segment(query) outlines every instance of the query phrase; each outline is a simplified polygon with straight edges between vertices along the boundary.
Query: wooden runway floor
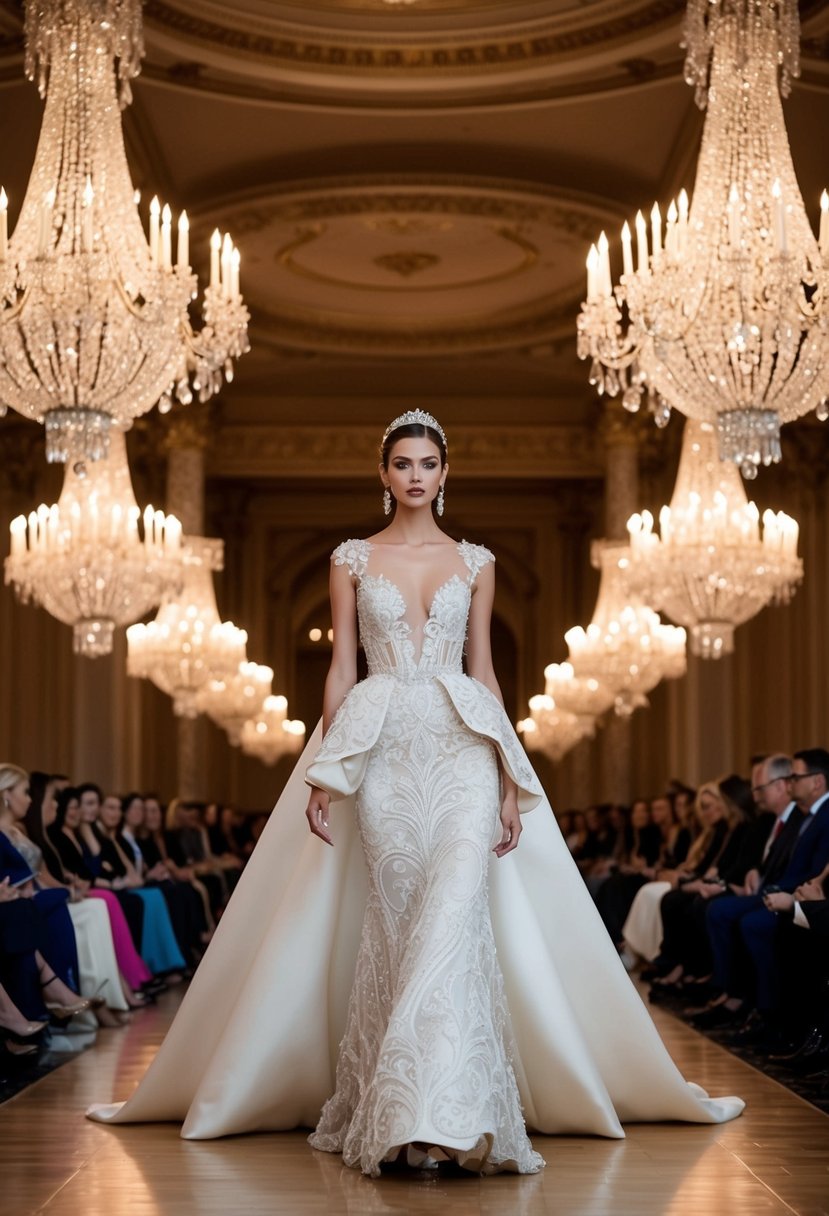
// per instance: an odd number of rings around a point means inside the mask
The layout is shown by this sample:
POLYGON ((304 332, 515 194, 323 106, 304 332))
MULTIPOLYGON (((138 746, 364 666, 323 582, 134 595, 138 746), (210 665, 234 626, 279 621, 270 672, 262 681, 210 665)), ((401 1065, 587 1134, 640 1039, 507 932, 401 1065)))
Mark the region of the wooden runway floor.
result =
POLYGON ((0 1107, 0 1211, 6 1216, 155 1216, 158 1212, 186 1216, 341 1216, 385 1216, 427 1213, 436 1216, 788 1216, 824 1216, 829 1213, 829 1117, 658 1009, 658 1027, 684 1074, 715 1094, 737 1093, 747 1099, 747 1112, 739 1119, 723 1126, 631 1125, 624 1142, 572 1137, 536 1137, 534 1142, 549 1164, 540 1176, 421 1180, 394 1174, 374 1182, 341 1165, 340 1158, 310 1151, 303 1133, 264 1134, 207 1142, 182 1142, 174 1125, 103 1127, 82 1118, 87 1104, 127 1095, 148 1065, 179 1001, 178 993, 169 993, 154 1008, 139 1012, 128 1028, 101 1032, 96 1046, 0 1107))

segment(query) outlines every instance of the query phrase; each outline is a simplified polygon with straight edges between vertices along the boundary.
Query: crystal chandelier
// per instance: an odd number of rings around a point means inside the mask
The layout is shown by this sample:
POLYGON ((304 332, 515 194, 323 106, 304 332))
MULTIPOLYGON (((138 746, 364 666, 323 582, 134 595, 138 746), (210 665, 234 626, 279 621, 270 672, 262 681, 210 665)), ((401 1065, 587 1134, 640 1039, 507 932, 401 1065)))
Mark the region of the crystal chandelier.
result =
POLYGON ((241 731, 241 748, 244 753, 257 758, 267 765, 274 765, 282 756, 297 754, 302 750, 305 734, 305 724, 300 720, 291 720, 286 717, 288 704, 287 699, 281 695, 272 695, 265 698, 261 711, 254 717, 245 722, 241 731))
POLYGON ((152 623, 132 625, 127 631, 128 652, 127 669, 129 675, 148 678, 173 699, 174 713, 192 719, 199 714, 198 695, 211 680, 231 679, 246 656, 247 633, 230 622, 222 622, 219 617, 211 574, 223 566, 223 544, 221 540, 185 536, 183 582, 180 594, 166 598, 152 623))
POLYGON ((748 499, 735 465, 718 460, 716 435, 711 424, 687 420, 679 468, 670 506, 664 506, 659 513, 660 536, 653 532, 653 517, 647 511, 634 515, 628 523, 631 543, 631 581, 650 603, 690 630, 690 651, 706 659, 732 653, 734 628, 754 616, 771 601, 787 602, 803 574, 802 561, 797 557, 798 523, 782 512, 764 511, 761 539, 759 509, 748 499))
POLYGON ((572 627, 565 635, 575 676, 581 679, 592 679, 613 690, 615 712, 624 717, 648 703, 646 694, 664 678, 675 678, 685 673, 685 629, 661 623, 659 616, 632 589, 629 575, 630 549, 618 541, 596 541, 592 547, 591 562, 601 571, 600 586, 592 620, 586 630, 580 626, 572 627))
POLYGON ((576 677, 572 664, 565 662, 560 664, 550 664, 544 669, 545 683, 545 694, 553 699, 560 709, 579 715, 595 719, 600 717, 615 703, 615 692, 610 688, 593 677, 585 678, 576 677))
POLYGON ((819 241, 812 234, 794 171, 780 102, 799 66, 797 0, 689 0, 685 27, 686 77, 707 113, 692 202, 683 191, 663 217, 655 203, 649 230, 641 211, 636 218, 636 260, 629 225, 622 229, 622 277, 613 291, 608 240, 603 232, 588 256, 588 293, 578 321, 578 356, 591 359, 590 381, 635 413, 646 389, 657 424, 666 424, 671 408, 717 427, 721 457, 735 462, 747 478, 756 477, 758 466, 781 460, 779 426, 816 408, 819 418, 829 416, 829 195, 822 193, 819 241))
POLYGON ((262 708, 265 700, 270 694, 274 671, 268 666, 249 661, 244 661, 239 664, 235 673, 229 677, 209 680, 197 697, 198 708, 207 714, 227 732, 230 742, 235 746, 239 746, 243 726, 247 720, 256 716, 262 708))
POLYGON ((129 80, 138 73, 143 52, 141 0, 28 0, 26 11, 26 72, 47 99, 36 157, 16 228, 9 239, 5 191, 0 197, 0 410, 9 407, 46 425, 47 460, 64 461, 78 446, 90 460, 105 454, 113 421, 125 429, 158 402, 161 411, 169 410, 173 394, 186 405, 195 391, 203 401, 232 375, 231 360, 247 351, 247 312, 239 291, 239 256, 228 237, 212 234, 210 284, 204 293, 203 328, 194 331, 187 312, 198 284, 190 267, 188 220, 183 211, 178 221, 176 258, 173 262, 171 212, 152 200, 148 236, 143 231, 126 160, 119 106, 130 102, 129 80))
POLYGON ((589 715, 572 713, 559 707, 550 695, 538 694, 529 699, 530 716, 516 724, 528 750, 540 752, 548 756, 553 762, 557 762, 583 739, 593 737, 595 730, 595 720, 589 715))
POLYGON ((43 503, 27 517, 20 515, 11 522, 11 552, 5 563, 5 582, 13 584, 22 601, 34 601, 57 619, 73 627, 74 652, 91 658, 111 653, 114 627, 132 623, 158 605, 166 591, 179 587, 182 579, 181 526, 177 518, 147 506, 142 517, 133 492, 123 432, 117 428, 112 431, 108 457, 86 466, 81 462, 67 464, 59 502, 48 507, 43 503))

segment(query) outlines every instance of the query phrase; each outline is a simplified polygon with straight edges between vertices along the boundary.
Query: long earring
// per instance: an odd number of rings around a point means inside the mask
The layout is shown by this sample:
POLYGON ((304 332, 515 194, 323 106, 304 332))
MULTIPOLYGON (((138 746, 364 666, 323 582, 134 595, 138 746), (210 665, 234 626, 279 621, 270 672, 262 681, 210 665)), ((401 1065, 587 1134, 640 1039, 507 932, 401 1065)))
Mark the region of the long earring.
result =
POLYGON ((445 506, 444 486, 441 484, 437 498, 436 509, 438 515, 443 517, 445 506))
POLYGON ((386 487, 384 491, 382 500, 384 513, 387 517, 392 512, 392 498, 389 487, 386 487))

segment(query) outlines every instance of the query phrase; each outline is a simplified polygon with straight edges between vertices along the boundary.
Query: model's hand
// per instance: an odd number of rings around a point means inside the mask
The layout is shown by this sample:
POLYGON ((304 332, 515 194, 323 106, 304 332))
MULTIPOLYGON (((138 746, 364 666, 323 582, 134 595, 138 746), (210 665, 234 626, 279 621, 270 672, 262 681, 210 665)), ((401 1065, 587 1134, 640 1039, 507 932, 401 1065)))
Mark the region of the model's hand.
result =
POLYGON ((500 841, 493 850, 496 856, 500 858, 506 855, 517 847, 522 828, 517 802, 514 797, 509 797, 504 800, 501 808, 500 817, 502 828, 502 835, 500 841))
POLYGON ((328 830, 328 821, 330 797, 328 793, 316 787, 312 787, 306 814, 311 832, 316 835, 326 843, 333 846, 333 841, 328 830))

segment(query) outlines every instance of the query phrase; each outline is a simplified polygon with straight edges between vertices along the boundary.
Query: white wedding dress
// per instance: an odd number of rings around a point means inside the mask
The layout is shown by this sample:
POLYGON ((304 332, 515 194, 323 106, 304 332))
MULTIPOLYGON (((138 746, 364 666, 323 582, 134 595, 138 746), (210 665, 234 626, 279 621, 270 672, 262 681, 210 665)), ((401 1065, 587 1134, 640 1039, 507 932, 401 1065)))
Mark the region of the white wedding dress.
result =
POLYGON ((458 543, 459 569, 435 593, 418 655, 401 590, 380 572, 370 573, 371 543, 348 540, 335 551, 334 562, 347 565, 356 583, 359 626, 370 675, 350 690, 323 741, 318 727, 280 799, 163 1044, 136 1092, 126 1103, 90 1109, 89 1116, 106 1122, 183 1120, 182 1136, 196 1138, 317 1125, 310 1142, 371 1174, 412 1141, 441 1149, 472 1170, 534 1172, 543 1166, 524 1129, 621 1137, 623 1121, 678 1120, 720 1123, 744 1109, 740 1098, 710 1099, 676 1070, 612 945, 563 841, 542 789, 501 705, 487 688, 462 673, 462 656, 474 579, 492 555, 481 546, 458 543), (518 850, 499 861, 491 852, 500 837, 498 757, 518 787, 525 828, 518 850), (306 779, 331 793, 334 850, 309 835, 304 815, 303 767, 312 756, 306 779))

